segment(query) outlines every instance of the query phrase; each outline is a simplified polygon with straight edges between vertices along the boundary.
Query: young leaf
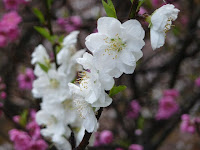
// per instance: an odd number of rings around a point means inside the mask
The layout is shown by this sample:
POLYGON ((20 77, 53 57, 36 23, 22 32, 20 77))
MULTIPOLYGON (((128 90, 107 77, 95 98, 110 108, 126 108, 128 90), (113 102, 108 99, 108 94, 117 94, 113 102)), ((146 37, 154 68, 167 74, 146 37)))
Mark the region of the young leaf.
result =
POLYGON ((24 110, 20 116, 19 124, 24 127, 25 127, 27 123, 28 111, 26 110, 24 110))
POLYGON ((38 62, 38 63, 40 67, 44 72, 48 72, 49 68, 43 64, 42 64, 38 62))
POLYGON ((115 11, 116 14, 115 8, 113 3, 112 0, 107 0, 107 4, 111 7, 110 8, 114 9, 112 10, 115 11))
POLYGON ((138 6, 136 10, 136 12, 138 12, 140 8, 145 1, 146 0, 140 0, 138 6))
POLYGON ((137 125, 139 129, 143 129, 145 120, 143 117, 139 117, 138 122, 137 120, 137 125))
POLYGON ((43 36, 51 42, 53 43, 54 41, 57 37, 58 36, 51 36, 48 30, 45 28, 37 26, 34 26, 34 29, 37 31, 43 36))
POLYGON ((116 12, 113 4, 111 0, 108 0, 108 3, 107 3, 103 0, 102 1, 102 3, 106 12, 107 16, 110 17, 117 18, 116 12))
POLYGON ((110 90, 109 95, 111 97, 112 97, 120 92, 124 91, 127 87, 123 85, 119 85, 121 86, 115 86, 110 90))
POLYGON ((43 24, 45 23, 45 19, 42 13, 39 9, 35 8, 33 8, 33 12, 37 17, 42 25, 43 24))

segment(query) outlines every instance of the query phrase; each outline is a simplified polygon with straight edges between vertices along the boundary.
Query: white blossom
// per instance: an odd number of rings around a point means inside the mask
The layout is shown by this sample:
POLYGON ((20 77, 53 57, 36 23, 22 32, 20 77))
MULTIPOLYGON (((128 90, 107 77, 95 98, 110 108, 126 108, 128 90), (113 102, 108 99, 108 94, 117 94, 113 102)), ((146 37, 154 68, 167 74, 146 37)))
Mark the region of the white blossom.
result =
POLYGON ((69 81, 67 80, 67 76, 64 74, 57 71, 53 69, 52 69, 48 71, 48 73, 41 76, 33 82, 33 87, 32 92, 34 97, 39 98, 43 98, 44 102, 45 100, 50 101, 55 101, 62 102, 66 99, 70 97, 68 85, 69 81))
POLYGON ((105 90, 109 90, 113 87, 114 83, 114 79, 103 71, 99 70, 96 69, 95 64, 94 58, 91 54, 87 53, 84 53, 83 58, 81 58, 77 59, 77 62, 82 65, 85 70, 80 73, 79 72, 80 78, 79 80, 80 88, 83 92, 85 96, 85 100, 89 103, 94 105, 92 106, 101 107, 105 107, 109 105, 112 101, 112 100, 105 92, 105 90))
POLYGON ((43 125, 46 127, 42 129, 41 128, 41 133, 44 137, 49 138, 53 141, 58 149, 59 150, 64 150, 68 149, 69 150, 71 149, 71 145, 70 144, 66 139, 67 138, 69 138, 71 134, 71 131, 68 126, 64 125, 62 120, 60 120, 49 112, 53 110, 45 111, 47 110, 45 110, 41 110, 37 112, 36 116, 36 120, 39 125, 43 125))
POLYGON ((40 67, 40 64, 45 66, 47 68, 51 68, 49 67, 54 66, 50 63, 50 59, 48 54, 45 48, 42 44, 41 44, 37 46, 32 54, 32 58, 31 63, 34 64, 35 64, 34 74, 37 76, 41 76, 45 74, 44 69, 43 71, 40 67))
POLYGON ((63 43, 62 42, 63 47, 57 55, 57 58, 58 64, 61 66, 57 69, 60 71, 65 73, 71 81, 75 78, 76 74, 76 72, 80 70, 78 65, 76 61, 76 59, 81 57, 85 51, 84 49, 77 51, 76 49, 77 37, 79 33, 79 31, 74 31, 69 34, 69 35, 64 38, 63 43))
POLYGON ((69 87, 72 94, 74 107, 77 111, 80 117, 83 121, 83 126, 88 132, 92 132, 96 130, 97 128, 97 120, 95 115, 96 111, 100 108, 97 108, 97 110, 93 110, 93 109, 92 105, 88 103, 85 99, 83 92, 77 85, 70 83, 69 82, 69 87))
POLYGON ((154 49, 159 48, 164 45, 165 41, 166 34, 169 29, 170 31, 170 29, 172 25, 172 21, 176 20, 178 15, 179 10, 178 9, 173 6, 175 5, 170 4, 166 4, 158 9, 152 14, 151 19, 150 29, 151 43, 153 50, 156 50, 154 49))
POLYGON ((104 71, 109 73, 112 77, 116 77, 117 78, 122 75, 123 72, 127 74, 132 74, 134 71, 136 65, 136 61, 138 61, 143 55, 142 51, 141 50, 145 43, 144 43, 143 39, 145 34, 143 29, 140 23, 136 20, 129 20, 122 24, 116 19, 115 18, 107 17, 103 17, 98 20, 97 30, 98 28, 98 33, 94 33, 86 37, 86 43, 85 43, 87 47, 93 54, 97 63, 97 66, 99 70, 104 70, 104 71))

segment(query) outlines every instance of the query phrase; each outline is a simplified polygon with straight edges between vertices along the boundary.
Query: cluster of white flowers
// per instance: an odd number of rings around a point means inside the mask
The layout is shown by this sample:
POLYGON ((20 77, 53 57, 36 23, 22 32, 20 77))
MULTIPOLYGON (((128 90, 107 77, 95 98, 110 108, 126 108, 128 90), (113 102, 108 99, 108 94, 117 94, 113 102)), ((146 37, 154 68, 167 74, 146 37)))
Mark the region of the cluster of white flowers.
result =
MULTIPOLYGON (((112 102, 112 100, 107 93, 114 85, 114 78, 119 78, 123 73, 127 74, 131 74, 135 71, 136 63, 143 55, 141 49, 145 44, 144 39, 145 33, 139 21, 132 19, 121 24, 117 19, 109 17, 103 17, 98 20, 97 27, 98 33, 94 33, 86 37, 86 46, 91 53, 85 52, 85 50, 81 50, 77 51, 76 47, 78 31, 73 32, 64 38, 61 49, 56 56, 59 66, 57 69, 54 62, 53 64, 43 45, 36 47, 32 55, 32 64, 35 64, 35 68, 34 72, 37 77, 33 84, 33 88, 32 92, 35 98, 42 98, 41 110, 37 112, 36 120, 39 124, 44 126, 41 132, 43 136, 50 139, 56 146, 60 150, 70 150, 71 148, 69 141, 72 131, 75 135, 77 145, 79 144, 83 137, 85 129, 90 133, 96 130, 98 126, 96 115, 100 108, 109 106, 112 102), (78 71, 78 77, 76 77, 78 71)), ((151 17, 151 41, 153 49, 160 47, 164 44, 164 39, 162 38, 171 25, 171 21, 177 19, 178 10, 172 5, 166 5, 155 11, 151 17)))
POLYGON ((81 57, 86 50, 81 50, 77 51, 75 46, 77 41, 78 31, 75 31, 63 39, 62 48, 56 56, 58 61, 59 67, 57 68, 55 67, 55 63, 51 62, 50 58, 44 46, 40 45, 36 47, 32 55, 32 64, 35 64, 35 68, 34 72, 37 77, 33 84, 32 94, 36 98, 42 98, 41 110, 37 112, 36 116, 36 120, 39 125, 46 127, 41 130, 41 134, 45 137, 50 139, 55 145, 59 150, 70 150, 71 146, 68 140, 71 135, 72 129, 75 135, 77 144, 80 142, 84 134, 84 129, 82 125, 83 120, 79 119, 79 115, 74 108, 73 100, 71 95, 69 89, 68 83, 72 82, 76 77, 76 72, 81 70, 81 66, 76 63, 76 59, 81 57))

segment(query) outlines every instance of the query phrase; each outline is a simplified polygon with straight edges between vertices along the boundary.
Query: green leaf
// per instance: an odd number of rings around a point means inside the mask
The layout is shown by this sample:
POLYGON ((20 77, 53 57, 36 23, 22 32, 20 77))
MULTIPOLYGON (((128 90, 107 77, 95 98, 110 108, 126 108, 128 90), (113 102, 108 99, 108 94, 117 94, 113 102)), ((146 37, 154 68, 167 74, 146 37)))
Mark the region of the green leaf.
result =
POLYGON ((120 92, 124 91, 127 87, 123 85, 119 85, 121 86, 115 86, 110 90, 109 95, 111 97, 112 97, 120 92))
POLYGON ((58 38, 58 42, 61 43, 62 43, 65 37, 66 36, 62 35, 58 38))
POLYGON ((42 13, 39 9, 35 8, 33 8, 33 12, 37 17, 42 25, 43 24, 45 23, 45 19, 42 13))
POLYGON ((110 17, 117 18, 116 12, 113 4, 111 0, 108 0, 108 3, 107 3, 103 0, 102 1, 102 3, 106 12, 107 16, 110 17))
POLYGON ((34 29, 40 33, 41 35, 47 39, 52 43, 56 40, 57 36, 55 35, 51 36, 49 31, 45 28, 37 26, 34 26, 34 29))
POLYGON ((145 119, 142 117, 140 117, 137 122, 137 126, 139 129, 143 129, 144 125, 144 123, 145 119))
POLYGON ((137 13, 142 5, 146 0, 140 0, 138 6, 136 10, 137 13))
POLYGON ((19 124, 24 127, 25 127, 27 123, 28 111, 29 110, 24 110, 20 116, 19 124))
POLYGON ((49 68, 43 64, 38 62, 38 63, 40 67, 43 71, 48 72, 49 68))
POLYGON ((114 5, 112 1, 113 0, 107 0, 107 4, 111 7, 109 8, 112 8, 116 13, 114 5))
POLYGON ((133 0, 129 0, 131 1, 132 4, 133 2, 133 0))

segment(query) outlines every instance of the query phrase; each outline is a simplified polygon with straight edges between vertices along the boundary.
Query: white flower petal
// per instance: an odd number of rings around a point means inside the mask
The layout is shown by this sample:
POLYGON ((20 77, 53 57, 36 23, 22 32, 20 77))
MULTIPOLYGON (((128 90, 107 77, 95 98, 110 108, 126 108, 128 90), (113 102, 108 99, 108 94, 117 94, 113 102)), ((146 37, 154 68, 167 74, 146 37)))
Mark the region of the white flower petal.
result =
POLYGON ((121 52, 120 57, 120 61, 126 64, 126 65, 133 66, 137 63, 136 62, 134 55, 130 52, 124 50, 124 51, 121 52))
POLYGON ((88 49, 92 52, 99 50, 102 50, 99 48, 103 46, 101 45, 106 45, 105 40, 103 40, 107 37, 105 35, 97 33, 93 33, 91 34, 86 37, 86 41, 85 44, 88 49))
POLYGON ((152 29, 150 31, 151 41, 152 49, 155 50, 157 48, 159 48, 164 45, 165 41, 165 33, 163 32, 158 32, 152 29))
POLYGON ((67 36, 63 39, 63 45, 67 47, 69 46, 77 43, 77 37, 80 32, 81 31, 74 31, 72 32, 67 36))
POLYGON ((121 35, 121 25, 120 21, 112 17, 102 17, 99 19, 98 20, 97 24, 98 24, 97 28, 99 33, 102 33, 110 37, 111 38, 115 37, 116 33, 117 34, 121 35))
MULTIPOLYGON (((145 35, 144 29, 142 27, 139 21, 131 19, 132 20, 129 20, 123 23, 122 26, 123 28, 124 26, 124 32, 125 30, 126 34, 130 34, 131 36, 139 39, 143 39, 145 35)), ((126 38, 126 35, 125 36, 126 38)))

